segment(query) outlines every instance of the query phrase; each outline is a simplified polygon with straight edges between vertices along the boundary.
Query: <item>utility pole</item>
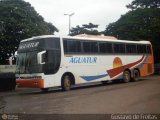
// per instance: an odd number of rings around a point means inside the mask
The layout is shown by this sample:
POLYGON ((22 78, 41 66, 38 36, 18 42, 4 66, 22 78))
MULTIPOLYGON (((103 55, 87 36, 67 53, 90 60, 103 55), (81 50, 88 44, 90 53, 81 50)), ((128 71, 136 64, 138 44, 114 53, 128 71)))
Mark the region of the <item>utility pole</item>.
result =
POLYGON ((71 16, 73 16, 75 14, 73 13, 69 14, 63 14, 66 15, 69 17, 69 35, 70 35, 71 23, 71 16))

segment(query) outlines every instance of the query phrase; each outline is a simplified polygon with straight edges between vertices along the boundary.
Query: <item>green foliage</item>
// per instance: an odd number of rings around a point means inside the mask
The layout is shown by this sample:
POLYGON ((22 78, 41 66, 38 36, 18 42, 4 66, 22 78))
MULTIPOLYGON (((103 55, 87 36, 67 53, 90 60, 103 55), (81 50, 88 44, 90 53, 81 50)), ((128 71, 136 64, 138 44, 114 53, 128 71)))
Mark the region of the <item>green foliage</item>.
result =
POLYGON ((98 32, 97 27, 98 29, 98 25, 92 24, 94 23, 90 23, 88 24, 83 24, 81 28, 78 24, 75 28, 70 29, 72 30, 71 31, 70 35, 73 36, 77 35, 82 34, 97 35, 100 35, 102 33, 98 32))
POLYGON ((145 8, 160 8, 160 0, 134 0, 132 3, 126 6, 128 8, 134 10, 138 8, 144 9, 145 8))
POLYGON ((20 40, 28 38, 34 36, 48 34, 54 34, 55 31, 59 31, 58 30, 55 26, 50 23, 45 22, 42 16, 39 15, 29 3, 22 0, 1 0, 0 3, 0 64, 5 64, 9 56, 13 55, 16 50, 17 50, 20 40))
POLYGON ((104 35, 110 35, 118 37, 120 39, 129 39, 133 40, 144 39, 158 39, 160 36, 160 9, 152 9, 147 8, 143 9, 138 9, 134 11, 131 11, 122 16, 121 17, 117 22, 109 24, 106 29, 104 33, 106 34, 104 35))
POLYGON ((106 35, 114 36, 120 39, 137 40, 149 40, 152 42, 154 50, 155 62, 160 62, 160 57, 159 53, 160 49, 160 10, 160 1, 158 0, 135 0, 127 7, 133 9, 127 13, 126 14, 121 16, 119 20, 113 23, 110 23, 106 28, 104 32, 105 36, 106 35))

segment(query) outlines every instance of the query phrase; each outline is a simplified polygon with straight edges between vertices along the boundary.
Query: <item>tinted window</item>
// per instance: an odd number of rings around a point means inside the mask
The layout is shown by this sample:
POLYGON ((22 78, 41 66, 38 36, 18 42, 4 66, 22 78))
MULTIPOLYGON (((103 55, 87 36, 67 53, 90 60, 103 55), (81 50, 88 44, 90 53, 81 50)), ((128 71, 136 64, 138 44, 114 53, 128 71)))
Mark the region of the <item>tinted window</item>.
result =
POLYGON ((59 38, 48 38, 44 39, 46 40, 46 48, 53 49, 59 49, 60 47, 60 42, 59 38))
POLYGON ((44 66, 44 73, 47 74, 52 74, 56 73, 59 69, 61 58, 61 54, 60 50, 48 50, 46 54, 46 62, 45 60, 46 64, 44 66))
POLYGON ((98 51, 98 43, 96 42, 91 42, 91 53, 97 53, 98 51))
POLYGON ((105 43, 101 42, 103 43, 99 43, 99 49, 100 53, 112 53, 112 43, 105 43))
POLYGON ((151 54, 151 45, 147 45, 147 53, 151 54))
POLYGON ((67 40, 65 40, 63 41, 64 53, 67 53, 68 52, 67 47, 67 40))
POLYGON ((44 38, 36 39, 31 41, 21 42, 18 50, 18 54, 20 52, 36 51, 36 50, 40 51, 48 49, 60 49, 60 40, 61 39, 57 38, 51 37, 53 38, 44 38))
POLYGON ((80 41, 74 40, 64 40, 63 47, 64 45, 64 52, 67 53, 77 53, 81 52, 81 45, 80 41))
POLYGON ((137 45, 137 52, 140 53, 146 53, 146 45, 137 45))
POLYGON ((36 40, 29 41, 21 42, 18 49, 18 53, 22 52, 26 52, 27 50, 27 52, 32 51, 36 51, 36 50, 40 51, 40 50, 45 48, 45 43, 46 43, 45 39, 34 39, 36 40))
POLYGON ((97 53, 98 51, 98 46, 97 42, 92 42, 84 41, 86 42, 82 42, 83 50, 84 53, 97 53))
POLYGON ((115 42, 114 47, 114 53, 125 53, 125 44, 116 44, 115 42))
POLYGON ((83 52, 86 53, 90 53, 91 51, 91 46, 90 42, 83 42, 82 46, 83 44, 83 52))
POLYGON ((137 49, 135 44, 127 44, 126 47, 126 52, 129 53, 137 53, 137 49))

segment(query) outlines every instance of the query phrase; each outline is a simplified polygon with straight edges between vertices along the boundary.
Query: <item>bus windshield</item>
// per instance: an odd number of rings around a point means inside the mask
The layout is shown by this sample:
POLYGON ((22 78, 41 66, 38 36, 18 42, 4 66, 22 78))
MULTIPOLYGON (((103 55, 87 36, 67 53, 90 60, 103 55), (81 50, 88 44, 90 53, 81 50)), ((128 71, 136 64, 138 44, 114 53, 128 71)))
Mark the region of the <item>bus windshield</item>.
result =
POLYGON ((59 68, 61 56, 60 47, 60 39, 58 38, 43 38, 39 39, 35 39, 35 40, 21 42, 19 46, 17 59, 16 64, 16 73, 19 74, 30 74, 37 73, 52 74, 56 72, 59 68), (39 53, 43 52, 44 51, 46 52, 43 54, 43 58, 42 55, 39 59, 39 53), (43 63, 39 62, 42 61, 43 61, 43 63))
POLYGON ((17 62, 16 73, 26 74, 37 73, 41 73, 42 71, 42 65, 40 64, 38 64, 37 59, 37 53, 39 52, 35 51, 31 51, 33 52, 19 53, 18 55, 17 62))

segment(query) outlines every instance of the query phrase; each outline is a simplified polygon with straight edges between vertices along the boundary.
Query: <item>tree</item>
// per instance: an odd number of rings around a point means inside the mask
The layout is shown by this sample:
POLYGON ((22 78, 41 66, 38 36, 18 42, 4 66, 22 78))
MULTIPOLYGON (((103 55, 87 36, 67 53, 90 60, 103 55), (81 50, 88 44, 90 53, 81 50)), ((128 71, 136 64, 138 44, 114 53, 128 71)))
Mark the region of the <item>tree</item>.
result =
POLYGON ((5 60, 9 58, 9 56, 13 55, 15 51, 17 51, 20 40, 28 38, 34 36, 42 35, 47 34, 54 34, 55 31, 59 32, 58 31, 58 30, 55 26, 50 23, 45 22, 42 16, 39 15, 29 3, 22 0, 1 0, 0 3, 0 64, 4 64, 8 61, 5 60))
POLYGON ((92 23, 88 23, 90 24, 84 24, 81 26, 77 25, 76 27, 71 29, 71 31, 70 35, 73 36, 81 34, 85 34, 96 35, 100 35, 100 31, 99 33, 97 29, 98 27, 99 26, 92 23))
POLYGON ((151 9, 145 8, 147 9, 138 9, 134 11, 131 11, 127 13, 126 14, 121 16, 121 17, 117 22, 109 24, 106 29, 105 31, 105 35, 119 36, 117 37, 120 39, 129 39, 133 40, 144 39, 152 39, 154 40, 159 38, 160 36, 160 9, 151 9))
POLYGON ((160 8, 160 0, 135 0, 130 4, 126 6, 126 7, 132 10, 136 10, 138 8, 144 9, 145 8, 160 8))
POLYGON ((138 40, 149 40, 152 42, 154 50, 155 62, 160 62, 160 57, 158 53, 160 50, 159 45, 160 47, 160 16, 159 1, 155 0, 134 0, 130 5, 129 3, 129 8, 133 9, 127 13, 126 14, 121 16, 119 20, 113 23, 110 23, 106 28, 104 32, 105 35, 109 35, 118 37, 119 39, 138 40), (153 5, 153 3, 157 3, 157 5, 153 5), (145 5, 146 1, 148 1, 147 4, 146 3, 145 5))

